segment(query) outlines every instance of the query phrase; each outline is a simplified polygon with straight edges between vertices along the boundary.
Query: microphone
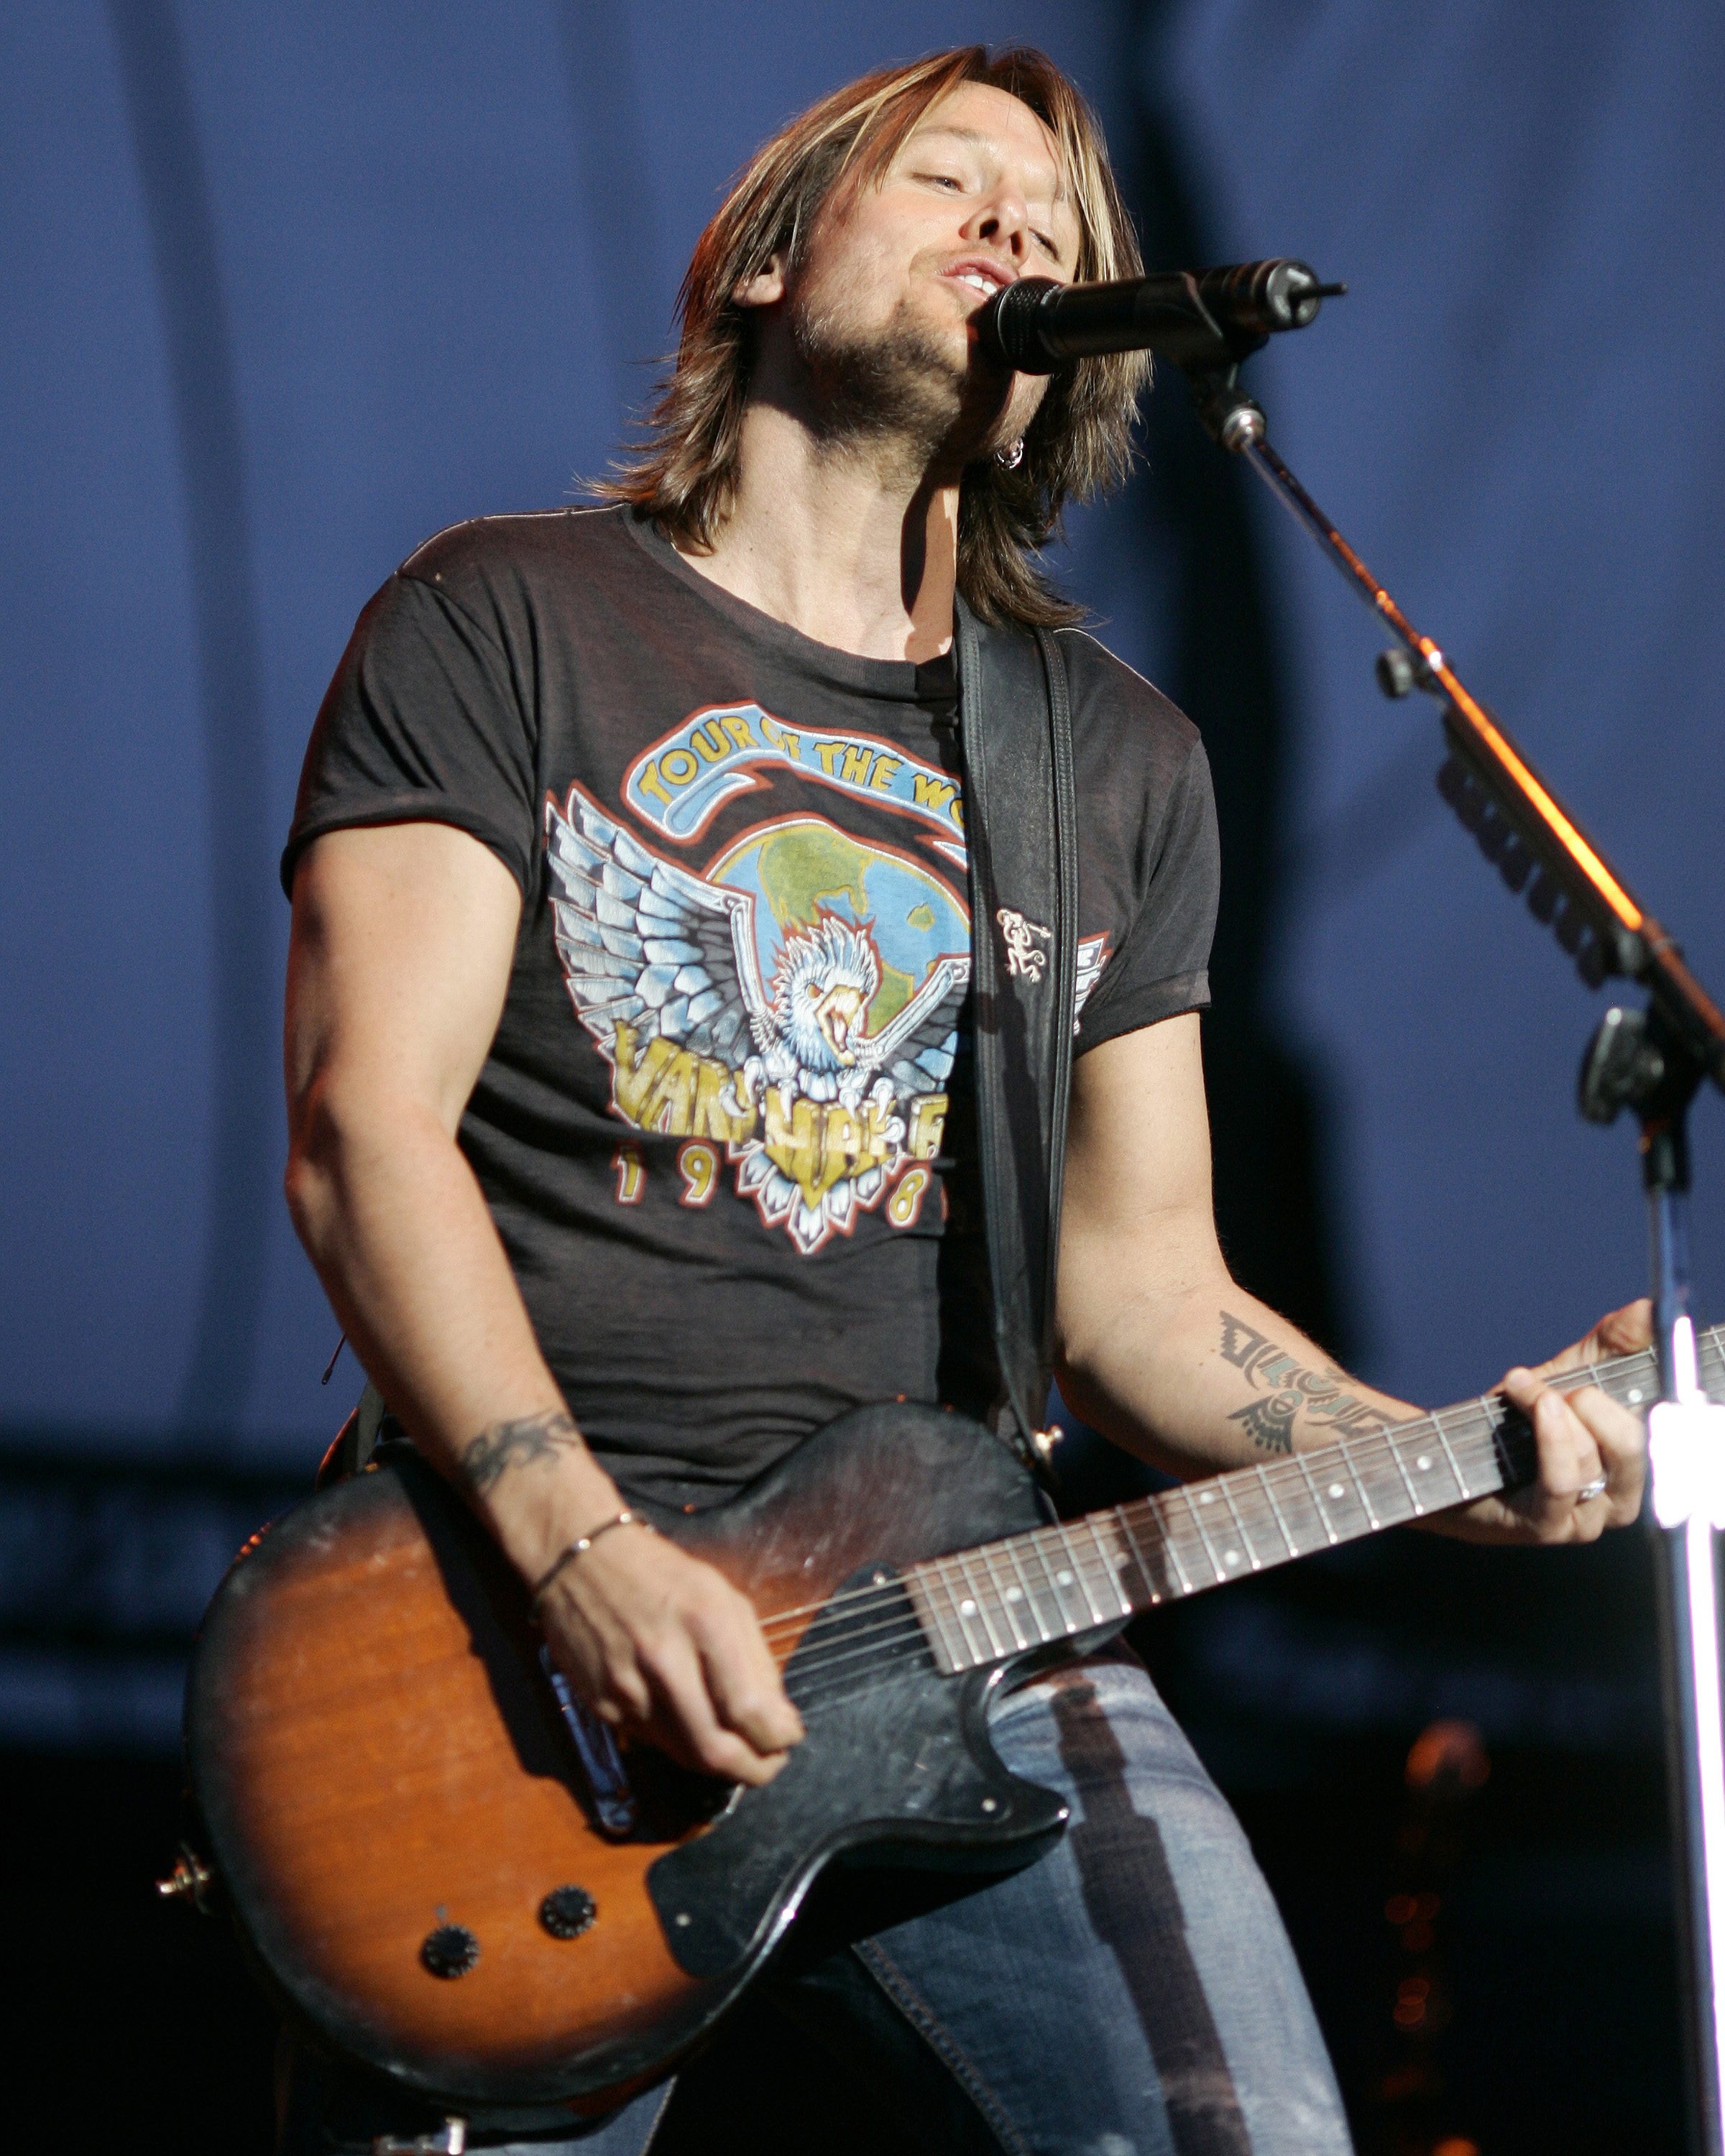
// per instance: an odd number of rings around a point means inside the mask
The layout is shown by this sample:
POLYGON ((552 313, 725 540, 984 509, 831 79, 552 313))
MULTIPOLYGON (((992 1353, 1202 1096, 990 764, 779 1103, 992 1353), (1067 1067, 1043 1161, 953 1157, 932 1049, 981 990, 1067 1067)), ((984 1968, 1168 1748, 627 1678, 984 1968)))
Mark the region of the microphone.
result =
POLYGON ((1271 334, 1306 327, 1317 316, 1322 299, 1345 294, 1346 285, 1322 283, 1308 264, 1283 258, 1190 272, 1171 272, 1109 282, 1064 286, 1040 278, 1019 278, 987 303, 975 316, 981 344, 997 360, 1023 373, 1045 374, 1072 359, 1125 351, 1151 350, 1183 367, 1234 365, 1261 346, 1271 334))

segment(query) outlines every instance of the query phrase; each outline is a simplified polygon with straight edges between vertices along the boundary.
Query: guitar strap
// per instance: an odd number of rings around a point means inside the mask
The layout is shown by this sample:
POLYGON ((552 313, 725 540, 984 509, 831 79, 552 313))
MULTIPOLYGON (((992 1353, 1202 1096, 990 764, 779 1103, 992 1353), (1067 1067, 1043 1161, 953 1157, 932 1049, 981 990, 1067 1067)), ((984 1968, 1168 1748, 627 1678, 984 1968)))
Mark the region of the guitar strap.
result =
POLYGON ((1011 1426, 1002 1432, 1041 1481, 1049 1479, 1034 1439, 1045 1423, 1052 1372, 1055 1270, 1073 1047, 1078 901, 1070 715, 1064 660, 1053 634, 982 624, 961 597, 957 602, 957 671, 971 905, 976 1111, 985 1229, 993 1294, 996 1346, 1011 1426))

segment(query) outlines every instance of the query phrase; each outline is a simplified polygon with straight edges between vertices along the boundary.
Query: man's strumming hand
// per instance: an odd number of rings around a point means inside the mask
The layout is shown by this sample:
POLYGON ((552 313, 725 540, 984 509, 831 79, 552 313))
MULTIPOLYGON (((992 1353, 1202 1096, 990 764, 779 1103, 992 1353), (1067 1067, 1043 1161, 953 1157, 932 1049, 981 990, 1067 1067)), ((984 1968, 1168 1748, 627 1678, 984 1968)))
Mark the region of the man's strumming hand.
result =
POLYGON ((539 1618, 554 1661, 593 1710, 611 1726, 644 1738, 684 1764, 732 1780, 759 1785, 773 1779, 803 1731, 750 1604, 717 1570, 656 1534, 627 1525, 603 1536, 557 1573, 542 1599, 539 1618))
POLYGON ((648 1740, 686 1766, 754 1785, 773 1779, 803 1732, 750 1602, 716 1569, 634 1519, 622 1522, 623 1496, 588 1449, 567 1409, 559 1404, 490 1424, 458 1451, 458 1477, 526 1584, 540 1583, 536 1613, 553 1659, 582 1697, 608 1724, 648 1740))

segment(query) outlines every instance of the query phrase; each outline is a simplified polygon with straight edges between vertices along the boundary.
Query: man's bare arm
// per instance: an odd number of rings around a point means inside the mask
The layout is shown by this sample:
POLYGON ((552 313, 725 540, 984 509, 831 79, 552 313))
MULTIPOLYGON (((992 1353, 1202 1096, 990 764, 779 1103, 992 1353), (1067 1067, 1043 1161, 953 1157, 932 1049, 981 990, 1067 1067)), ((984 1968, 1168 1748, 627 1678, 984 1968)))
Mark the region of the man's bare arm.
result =
MULTIPOLYGON (((295 1224, 357 1353, 424 1451, 467 1496, 526 1580, 537 1579, 566 1547, 622 1509, 617 1488, 588 1452, 539 1348, 501 1242, 454 1132, 496 1030, 512 962, 521 905, 514 880, 486 847, 450 826, 412 824, 330 833, 309 847, 295 874, 285 1050, 290 1137, 286 1192, 295 1224)), ((768 1779, 800 1730, 747 1602, 715 1571, 659 1538, 628 1530, 608 1535, 558 1576, 542 1612, 552 1650, 583 1692, 613 1722, 633 1724, 694 1763, 749 1782, 768 1779)))
MULTIPOLYGON (((1420 1410, 1350 1378, 1298 1330, 1231 1281, 1215 1237, 1198 1018, 1173 1019, 1101 1045, 1077 1062, 1070 1120, 1058 1316, 1060 1388, 1070 1407, 1125 1448, 1173 1472, 1190 1476, 1384 1428, 1420 1410)), ((1542 1462, 1538 1488, 1511 1502, 1491 1499, 1444 1517, 1446 1531, 1486 1539, 1585 1540, 1639 1510, 1645 1443, 1638 1420, 1594 1389, 1565 1398, 1524 1369, 1509 1373, 1504 1389, 1532 1416, 1542 1462), (1605 1499, 1578 1506, 1575 1493, 1603 1473, 1609 1478, 1605 1499)), ((1604 1322, 1605 1344, 1615 1349, 1642 1343, 1647 1333, 1645 1306, 1636 1306, 1604 1322)), ((1596 1337, 1592 1334, 1544 1369, 1571 1366, 1596 1337)))

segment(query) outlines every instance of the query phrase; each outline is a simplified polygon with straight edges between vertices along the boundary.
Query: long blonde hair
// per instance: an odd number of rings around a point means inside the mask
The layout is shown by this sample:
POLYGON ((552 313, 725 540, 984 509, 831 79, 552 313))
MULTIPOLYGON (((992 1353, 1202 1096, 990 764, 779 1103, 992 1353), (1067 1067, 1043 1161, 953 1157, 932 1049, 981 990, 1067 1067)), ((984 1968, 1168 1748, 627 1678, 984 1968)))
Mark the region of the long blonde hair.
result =
MULTIPOLYGON (((1081 230, 1075 277, 1081 281, 1139 275, 1141 258, 1095 116, 1078 90, 1043 54, 1024 47, 991 55, 978 44, 953 49, 867 76, 831 94, 781 129, 752 156, 699 239, 679 295, 680 341, 674 372, 650 410, 643 440, 597 492, 633 503, 694 549, 711 549, 734 503, 752 345, 747 312, 733 295, 778 252, 794 270, 817 215, 841 178, 854 172, 858 185, 877 181, 927 110, 963 83, 982 83, 1019 98, 1055 136, 1081 230)), ((967 467, 961 483, 957 547, 958 589, 983 619, 1054 626, 1081 618, 1046 583, 1037 552, 1058 527, 1065 503, 1101 492, 1126 475, 1139 394, 1149 376, 1146 355, 1126 354, 1081 360, 1059 369, 1024 436, 1022 461, 1010 471, 989 454, 967 467)))

